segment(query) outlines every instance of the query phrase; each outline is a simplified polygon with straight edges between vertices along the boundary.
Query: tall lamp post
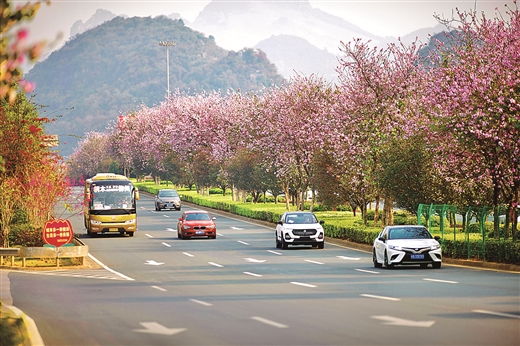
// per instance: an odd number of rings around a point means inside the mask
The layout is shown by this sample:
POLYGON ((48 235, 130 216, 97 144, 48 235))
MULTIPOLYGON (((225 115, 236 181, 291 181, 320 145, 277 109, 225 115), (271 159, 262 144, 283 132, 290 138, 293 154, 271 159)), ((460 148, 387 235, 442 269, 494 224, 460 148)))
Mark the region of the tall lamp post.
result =
POLYGON ((159 45, 167 47, 166 68, 167 66, 167 94, 168 98, 170 97, 170 93, 169 76, 169 48, 170 46, 174 46, 177 44, 173 41, 159 41, 159 45))

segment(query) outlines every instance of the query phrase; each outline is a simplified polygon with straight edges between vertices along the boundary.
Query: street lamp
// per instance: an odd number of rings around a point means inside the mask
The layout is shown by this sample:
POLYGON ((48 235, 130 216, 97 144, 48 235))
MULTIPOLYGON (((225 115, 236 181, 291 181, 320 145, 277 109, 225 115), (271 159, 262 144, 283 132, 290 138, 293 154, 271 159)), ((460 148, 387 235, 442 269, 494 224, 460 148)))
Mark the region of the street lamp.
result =
POLYGON ((166 60, 167 74, 167 91, 168 99, 170 96, 169 75, 169 48, 170 46, 174 46, 177 44, 173 41, 159 41, 159 45, 162 46, 166 46, 167 48, 167 56, 166 60))

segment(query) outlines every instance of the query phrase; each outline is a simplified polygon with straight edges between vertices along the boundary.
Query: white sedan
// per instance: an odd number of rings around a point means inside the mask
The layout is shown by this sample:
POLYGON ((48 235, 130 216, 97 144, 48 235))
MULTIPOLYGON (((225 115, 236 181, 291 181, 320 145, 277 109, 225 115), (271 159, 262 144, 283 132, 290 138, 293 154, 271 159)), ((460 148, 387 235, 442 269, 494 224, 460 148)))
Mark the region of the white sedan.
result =
POLYGON ((436 236, 434 238, 424 226, 416 225, 397 225, 395 226, 388 226, 383 229, 374 241, 373 248, 373 259, 374 267, 379 268, 384 265, 387 268, 392 268, 396 265, 419 265, 424 269, 430 264, 437 269, 441 267, 442 259, 442 250, 439 241, 440 237, 436 236))

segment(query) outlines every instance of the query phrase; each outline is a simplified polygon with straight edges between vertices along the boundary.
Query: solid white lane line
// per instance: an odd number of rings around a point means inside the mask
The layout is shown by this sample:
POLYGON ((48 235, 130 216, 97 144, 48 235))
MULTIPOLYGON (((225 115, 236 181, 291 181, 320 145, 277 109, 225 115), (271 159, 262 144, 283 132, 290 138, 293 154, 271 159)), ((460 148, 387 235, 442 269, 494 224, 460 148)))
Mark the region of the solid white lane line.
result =
POLYGON ((298 282, 290 282, 291 284, 298 285, 306 287, 310 287, 313 288, 317 287, 317 286, 309 284, 302 283, 298 282))
POLYGON ((275 251, 271 250, 267 250, 268 252, 278 255, 282 255, 282 253, 275 251))
POLYGON ((166 231, 173 232, 177 232, 177 230, 175 229, 170 228, 166 228, 166 231))
POLYGON ((342 256, 337 256, 337 258, 348 260, 360 261, 359 260, 361 259, 359 258, 350 257, 342 256))
POLYGON ((217 267, 222 267, 224 266, 213 262, 208 262, 209 264, 217 267))
POLYGON ((151 287, 160 291, 164 291, 163 292, 167 291, 167 290, 158 286, 151 286, 151 287))
POLYGON ((425 278, 422 280, 427 281, 443 283, 458 284, 458 282, 454 281, 443 280, 433 279, 425 278))
POLYGON ((162 244, 168 247, 171 247, 171 245, 167 243, 163 242, 162 243, 162 244))
POLYGON ((238 230, 243 230, 243 228, 235 227, 231 227, 231 229, 238 230))
POLYGON ((145 234, 147 237, 152 238, 153 238, 153 236, 149 234, 145 234))
POLYGON ((166 215, 162 215, 166 218, 170 218, 170 216, 166 215))
POLYGON ((379 274, 379 272, 367 270, 359 269, 354 269, 357 271, 369 273, 374 274, 379 274))
POLYGON ((190 301, 194 302, 201 305, 208 306, 212 306, 212 304, 207 302, 202 301, 194 299, 190 299, 190 301))
POLYGON ((127 276, 116 271, 111 269, 105 265, 89 253, 88 256, 97 263, 105 269, 125 279, 130 281, 134 281, 134 279, 127 276))
POLYGON ((316 261, 310 260, 304 260, 307 262, 316 264, 323 265, 324 263, 316 261))
POLYGON ((238 242, 245 245, 251 245, 249 243, 242 241, 236 241, 238 242))
POLYGON ((260 260, 252 258, 244 258, 244 260, 248 261, 246 262, 259 263, 263 263, 267 260, 260 260))
POLYGON ((243 272, 244 274, 253 276, 258 277, 262 277, 262 275, 249 272, 243 272))
POLYGON ((218 236, 222 236, 222 234, 218 232, 216 233, 218 236))
POLYGON ((279 328, 288 328, 288 326, 277 322, 266 319, 261 317, 254 316, 250 318, 252 319, 265 324, 279 328))
POLYGON ((394 301, 398 301, 402 300, 400 298, 396 298, 390 297, 381 296, 366 294, 361 294, 361 296, 378 299, 394 301))
POLYGON ((181 253, 189 257, 193 257, 195 256, 191 254, 186 252, 181 253))
POLYGON ((472 310, 472 312, 494 315, 504 317, 520 319, 520 315, 511 314, 507 313, 503 313, 490 311, 484 310, 472 310))

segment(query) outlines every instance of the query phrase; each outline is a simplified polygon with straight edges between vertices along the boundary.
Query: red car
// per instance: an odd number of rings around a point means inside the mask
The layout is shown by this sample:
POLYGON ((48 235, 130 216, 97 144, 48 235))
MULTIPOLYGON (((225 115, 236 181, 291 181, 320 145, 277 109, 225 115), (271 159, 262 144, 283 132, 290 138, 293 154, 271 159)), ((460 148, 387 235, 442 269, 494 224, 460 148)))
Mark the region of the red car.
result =
POLYGON ((208 237, 214 239, 216 238, 216 226, 214 222, 215 217, 211 217, 209 213, 205 211, 197 210, 193 210, 191 211, 185 211, 182 216, 182 217, 178 219, 177 232, 178 230, 178 238, 183 239, 187 239, 193 237, 208 237))

